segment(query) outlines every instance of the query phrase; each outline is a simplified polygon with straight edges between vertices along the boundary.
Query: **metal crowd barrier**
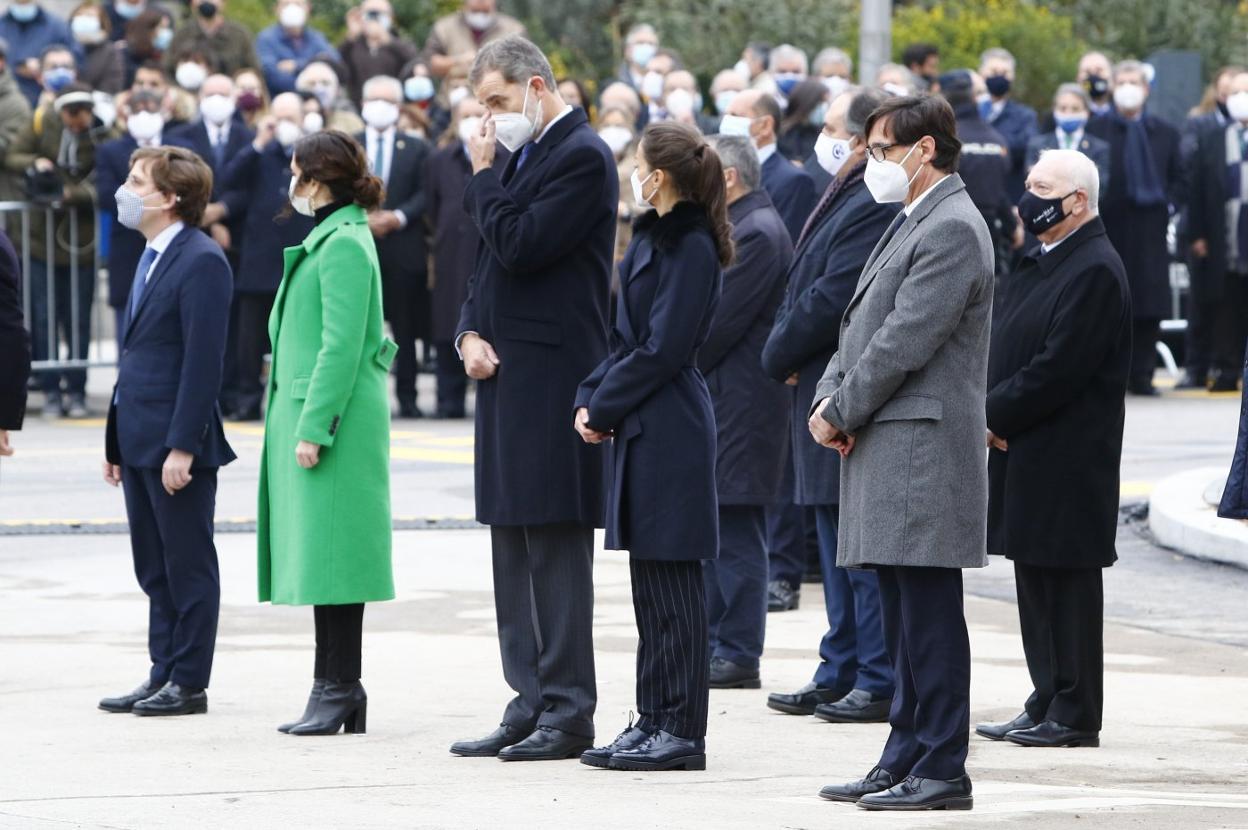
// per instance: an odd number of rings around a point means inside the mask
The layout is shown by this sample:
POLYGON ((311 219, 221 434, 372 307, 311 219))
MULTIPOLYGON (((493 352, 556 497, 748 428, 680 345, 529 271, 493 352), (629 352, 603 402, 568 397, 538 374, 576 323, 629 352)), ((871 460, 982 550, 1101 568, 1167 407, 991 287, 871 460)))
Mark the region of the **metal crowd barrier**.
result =
POLYGON ((56 371, 115 365, 115 360, 110 359, 103 322, 111 316, 103 313, 99 296, 100 279, 95 282, 95 298, 89 311, 80 307, 80 281, 101 273, 98 244, 99 228, 92 241, 91 272, 84 274, 85 267, 79 264, 77 253, 80 247, 79 210, 68 208, 61 202, 0 201, 0 220, 18 253, 22 274, 22 298, 25 323, 33 337, 31 218, 36 212, 43 212, 45 219, 45 251, 48 255, 46 278, 47 315, 45 352, 48 358, 32 362, 32 371, 56 371), (69 217, 68 239, 70 283, 70 317, 67 334, 69 350, 63 355, 57 323, 57 286, 55 262, 58 245, 56 220, 67 213, 69 217), (82 352, 79 329, 83 314, 92 314, 90 323, 91 343, 87 345, 86 358, 75 358, 82 352))

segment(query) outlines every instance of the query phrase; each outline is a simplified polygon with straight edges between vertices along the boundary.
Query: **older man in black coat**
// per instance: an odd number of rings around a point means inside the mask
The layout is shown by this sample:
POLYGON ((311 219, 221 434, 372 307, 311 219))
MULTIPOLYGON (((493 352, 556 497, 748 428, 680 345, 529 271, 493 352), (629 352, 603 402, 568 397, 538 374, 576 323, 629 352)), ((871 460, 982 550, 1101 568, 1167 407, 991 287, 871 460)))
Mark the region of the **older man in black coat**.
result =
POLYGON ((862 130, 867 116, 887 95, 875 89, 841 94, 829 106, 820 143, 835 142, 836 151, 823 153, 835 176, 802 233, 788 277, 788 290, 763 353, 763 368, 773 379, 793 382, 792 454, 796 474, 796 504, 814 507, 821 556, 828 629, 819 647, 821 662, 811 682, 792 694, 772 693, 767 706, 787 714, 818 715, 837 721, 878 721, 886 719, 894 689, 893 674, 885 646, 876 573, 836 567, 840 463, 839 454, 814 442, 801 416, 813 405, 817 384, 837 347, 841 320, 872 250, 899 211, 895 204, 876 204, 864 182, 866 143, 862 130))
POLYGON ((1131 357, 1131 299, 1123 265, 1097 215, 1099 176, 1095 163, 1076 150, 1047 151, 1029 174, 1019 213, 1042 245, 1025 256, 1018 271, 1003 280, 996 294, 986 404, 989 447, 988 551, 1014 561, 1022 638, 1033 689, 1023 713, 1008 723, 978 725, 978 734, 1030 746, 1098 746, 1103 700, 1102 569, 1114 563, 1125 394, 1131 357))
POLYGON ((1101 198, 1100 211, 1110 241, 1122 258, 1131 289, 1133 316, 1133 358, 1129 389, 1132 394, 1150 396, 1158 394, 1151 382, 1157 362, 1155 347, 1161 321, 1172 314, 1167 240, 1170 206, 1183 203, 1180 134, 1174 126, 1145 110, 1149 89, 1143 64, 1127 60, 1114 67, 1115 109, 1108 114, 1090 120, 1085 132, 1110 142, 1109 191, 1101 198))
POLYGON ((31 349, 28 331, 25 326, 21 297, 21 272, 13 245, 4 231, 0 229, 0 456, 13 455, 8 432, 21 429, 26 409, 27 383, 30 373, 31 349))
POLYGON ((477 54, 469 81, 490 115, 470 144, 473 172, 463 202, 482 238, 456 338, 468 375, 478 381, 476 420, 476 495, 478 520, 491 526, 496 608, 505 679, 515 692, 498 730, 481 740, 456 743, 450 751, 460 755, 501 757, 507 760, 548 760, 577 757, 592 745, 596 691, 592 637, 593 613, 592 559, 594 527, 603 525, 602 449, 585 443, 570 426, 577 387, 606 356, 609 283, 615 241, 618 177, 612 153, 589 126, 584 111, 567 105, 558 93, 548 60, 531 42, 513 36, 487 44, 477 54), (496 139, 514 153, 501 177, 493 169, 496 139))
POLYGON ((717 453, 716 476, 719 510, 719 559, 704 562, 711 651, 710 688, 760 688, 759 659, 763 650, 767 599, 768 559, 765 532, 765 506, 775 502, 788 450, 792 399, 785 387, 765 376, 759 360, 784 291, 785 279, 793 249, 791 238, 767 193, 760 186, 760 166, 753 145, 744 137, 718 136, 711 139, 725 170, 736 261, 723 275, 722 295, 706 342, 700 348, 697 361, 711 392, 717 423, 717 453))

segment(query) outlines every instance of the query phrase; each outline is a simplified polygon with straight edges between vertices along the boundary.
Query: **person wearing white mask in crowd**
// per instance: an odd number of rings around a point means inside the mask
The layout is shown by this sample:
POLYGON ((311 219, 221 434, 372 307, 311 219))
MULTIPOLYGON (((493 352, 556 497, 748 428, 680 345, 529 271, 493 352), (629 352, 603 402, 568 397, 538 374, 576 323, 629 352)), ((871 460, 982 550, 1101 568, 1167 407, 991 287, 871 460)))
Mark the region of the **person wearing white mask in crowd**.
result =
POLYGON ((733 68, 745 81, 752 88, 760 89, 773 93, 775 92, 775 84, 768 69, 768 60, 772 45, 762 42, 750 42, 744 48, 740 58, 733 68))
POLYGON ((80 66, 79 79, 97 91, 114 95, 125 87, 125 61, 120 46, 110 38, 109 19, 103 7, 91 1, 80 4, 72 11, 70 17, 70 28, 75 40, 84 51, 84 58, 80 66))
POLYGON ((403 103, 401 107, 399 129, 418 135, 431 143, 437 141, 447 128, 451 118, 451 110, 444 100, 446 96, 438 96, 438 90, 427 62, 423 59, 416 59, 405 66, 398 77, 403 85, 403 103))
MULTIPOLYGON (((471 139, 479 134, 486 109, 471 95, 458 102, 449 126, 440 140, 438 149, 429 155, 424 172, 426 221, 432 232, 430 261, 432 269, 431 335, 436 354, 436 418, 461 419, 465 417, 468 380, 455 352, 454 340, 461 309, 467 297, 479 239, 475 226, 463 208, 463 196, 473 175, 468 146, 471 139)), ((495 157, 495 170, 501 173, 510 155, 504 152, 495 157)))
POLYGON ((1135 395, 1151 396, 1159 394, 1152 383, 1157 361, 1155 348, 1161 321, 1172 313, 1167 236, 1172 205, 1179 205, 1183 172, 1179 131, 1169 122, 1145 110, 1150 91, 1147 71, 1142 63, 1130 59, 1114 66, 1113 112, 1090 120, 1085 132, 1107 141, 1110 146, 1110 177, 1108 190, 1100 196, 1100 213, 1111 241, 1122 257, 1131 288, 1133 323, 1133 353, 1129 392, 1135 395))
POLYGON ((338 52, 332 47, 323 33, 308 24, 310 5, 308 0, 278 0, 276 11, 277 21, 260 32, 256 38, 256 49, 268 88, 272 94, 294 90, 296 76, 312 59, 339 61, 338 52))
POLYGON ((843 50, 835 47, 828 47, 818 52, 811 64, 811 75, 821 80, 829 90, 830 101, 843 92, 852 84, 853 59, 843 50))
MULTIPOLYGON (((617 264, 621 261, 632 238, 632 222, 646 210, 635 201, 630 182, 632 173, 636 166, 634 150, 637 138, 635 110, 616 105, 608 106, 604 105, 600 108, 597 127, 599 135, 611 150, 616 161, 617 174, 620 183, 615 260, 617 264)), ((618 287, 618 273, 613 270, 612 285, 613 294, 618 287)))
POLYGON ((196 96, 201 86, 210 73, 209 66, 209 60, 206 54, 198 53, 185 53, 177 61, 174 76, 175 83, 182 89, 196 96))
POLYGON ((894 96, 905 96, 917 94, 917 87, 913 74, 903 65, 895 63, 885 63, 878 68, 874 85, 894 96))
POLYGON ((647 65, 647 69, 638 91, 648 107, 648 120, 662 120, 663 114, 662 101, 666 77, 669 73, 684 68, 679 59, 672 50, 662 49, 657 52, 647 65))
POLYGON ((598 109, 599 113, 611 109, 623 109, 633 114, 633 129, 640 129, 640 125, 644 125, 648 117, 648 111, 636 89, 621 81, 616 81, 607 85, 599 94, 598 109))
POLYGON ((320 103, 326 129, 339 129, 352 134, 358 133, 364 126, 353 105, 343 94, 338 75, 330 65, 322 61, 313 61, 306 66, 296 79, 296 90, 301 93, 314 95, 320 103))
POLYGON ((657 31, 649 23, 640 23, 632 25, 625 36, 624 59, 617 74, 617 79, 639 90, 648 65, 657 52, 660 43, 657 31))
POLYGON ((768 67, 776 88, 782 107, 797 84, 808 76, 808 58, 804 51, 790 44, 781 44, 770 51, 768 58, 768 67))
POLYGON ((251 31, 236 21, 225 19, 226 0, 191 0, 191 15, 177 30, 165 54, 166 69, 172 73, 186 54, 197 54, 206 57, 205 66, 212 71, 232 75, 244 68, 260 68, 253 45, 253 36, 251 31))
POLYGON ((422 215, 425 207, 425 163, 430 151, 429 144, 420 138, 400 132, 397 128, 403 96, 402 84, 394 77, 378 76, 368 80, 364 86, 361 112, 367 128, 356 137, 365 149, 371 172, 381 180, 385 188, 383 205, 368 213, 368 223, 376 244, 384 294, 383 309, 399 347, 395 362, 396 394, 400 418, 420 418, 423 414, 418 406, 416 382, 419 368, 416 341, 422 339, 428 352, 429 296, 427 274, 427 253, 422 215))
POLYGON ((721 116, 727 112, 730 105, 735 96, 746 88, 747 83, 735 69, 725 69, 716 74, 712 81, 710 90, 716 113, 721 116))
POLYGON ((437 20, 431 29, 423 51, 430 63, 433 76, 450 81, 466 80, 477 51, 487 44, 512 35, 526 35, 525 27, 515 18, 499 11, 497 0, 463 0, 460 10, 437 20))
POLYGON ((703 98, 694 75, 687 70, 677 69, 667 74, 664 79, 663 112, 664 120, 672 120, 689 124, 696 127, 705 134, 711 134, 717 126, 717 119, 703 112, 703 98))
POLYGON ((885 718, 893 691, 893 674, 884 644, 878 582, 872 572, 843 569, 836 565, 840 512, 840 457, 810 439, 804 417, 814 402, 816 385, 836 349, 840 320, 871 252, 898 212, 898 205, 876 203, 866 185, 866 119, 888 96, 882 90, 852 88, 831 101, 814 153, 830 181, 819 203, 796 240, 796 254, 786 277, 788 288, 761 356, 763 368, 774 380, 787 382, 793 394, 792 452, 798 505, 815 512, 828 627, 819 647, 820 662, 808 684, 791 693, 771 693, 766 704, 771 709, 793 715, 817 715, 840 722, 866 722, 885 718))

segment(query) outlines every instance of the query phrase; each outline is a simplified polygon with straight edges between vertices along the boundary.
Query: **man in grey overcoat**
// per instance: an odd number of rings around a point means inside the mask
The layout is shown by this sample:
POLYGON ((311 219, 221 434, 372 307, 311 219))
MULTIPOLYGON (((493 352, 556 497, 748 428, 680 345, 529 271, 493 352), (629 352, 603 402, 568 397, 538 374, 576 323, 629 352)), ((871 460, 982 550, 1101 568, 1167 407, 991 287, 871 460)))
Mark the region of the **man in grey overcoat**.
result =
POLYGON ((869 258, 842 321, 839 344, 817 388, 808 426, 816 440, 841 452, 841 520, 837 565, 878 571, 886 643, 897 679, 889 720, 892 730, 878 764, 862 780, 823 788, 821 796, 875 810, 970 809, 973 802, 965 764, 969 741, 970 648, 963 610, 962 568, 986 566, 985 394, 994 263, 989 231, 956 172, 961 147, 952 110, 941 97, 922 96, 891 98, 872 113, 866 124, 869 158, 865 180, 876 201, 906 203, 869 258))

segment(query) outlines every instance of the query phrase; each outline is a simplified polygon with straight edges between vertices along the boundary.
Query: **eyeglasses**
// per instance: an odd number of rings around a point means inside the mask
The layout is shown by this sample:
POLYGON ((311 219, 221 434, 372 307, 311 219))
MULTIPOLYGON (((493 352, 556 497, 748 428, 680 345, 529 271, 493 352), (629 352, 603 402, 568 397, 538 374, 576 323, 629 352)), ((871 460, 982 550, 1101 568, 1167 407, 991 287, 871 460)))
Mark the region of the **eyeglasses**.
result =
POLYGON ((900 145, 896 143, 882 145, 872 145, 868 147, 868 153, 872 159, 878 162, 882 162, 886 161, 886 154, 888 150, 900 145))

